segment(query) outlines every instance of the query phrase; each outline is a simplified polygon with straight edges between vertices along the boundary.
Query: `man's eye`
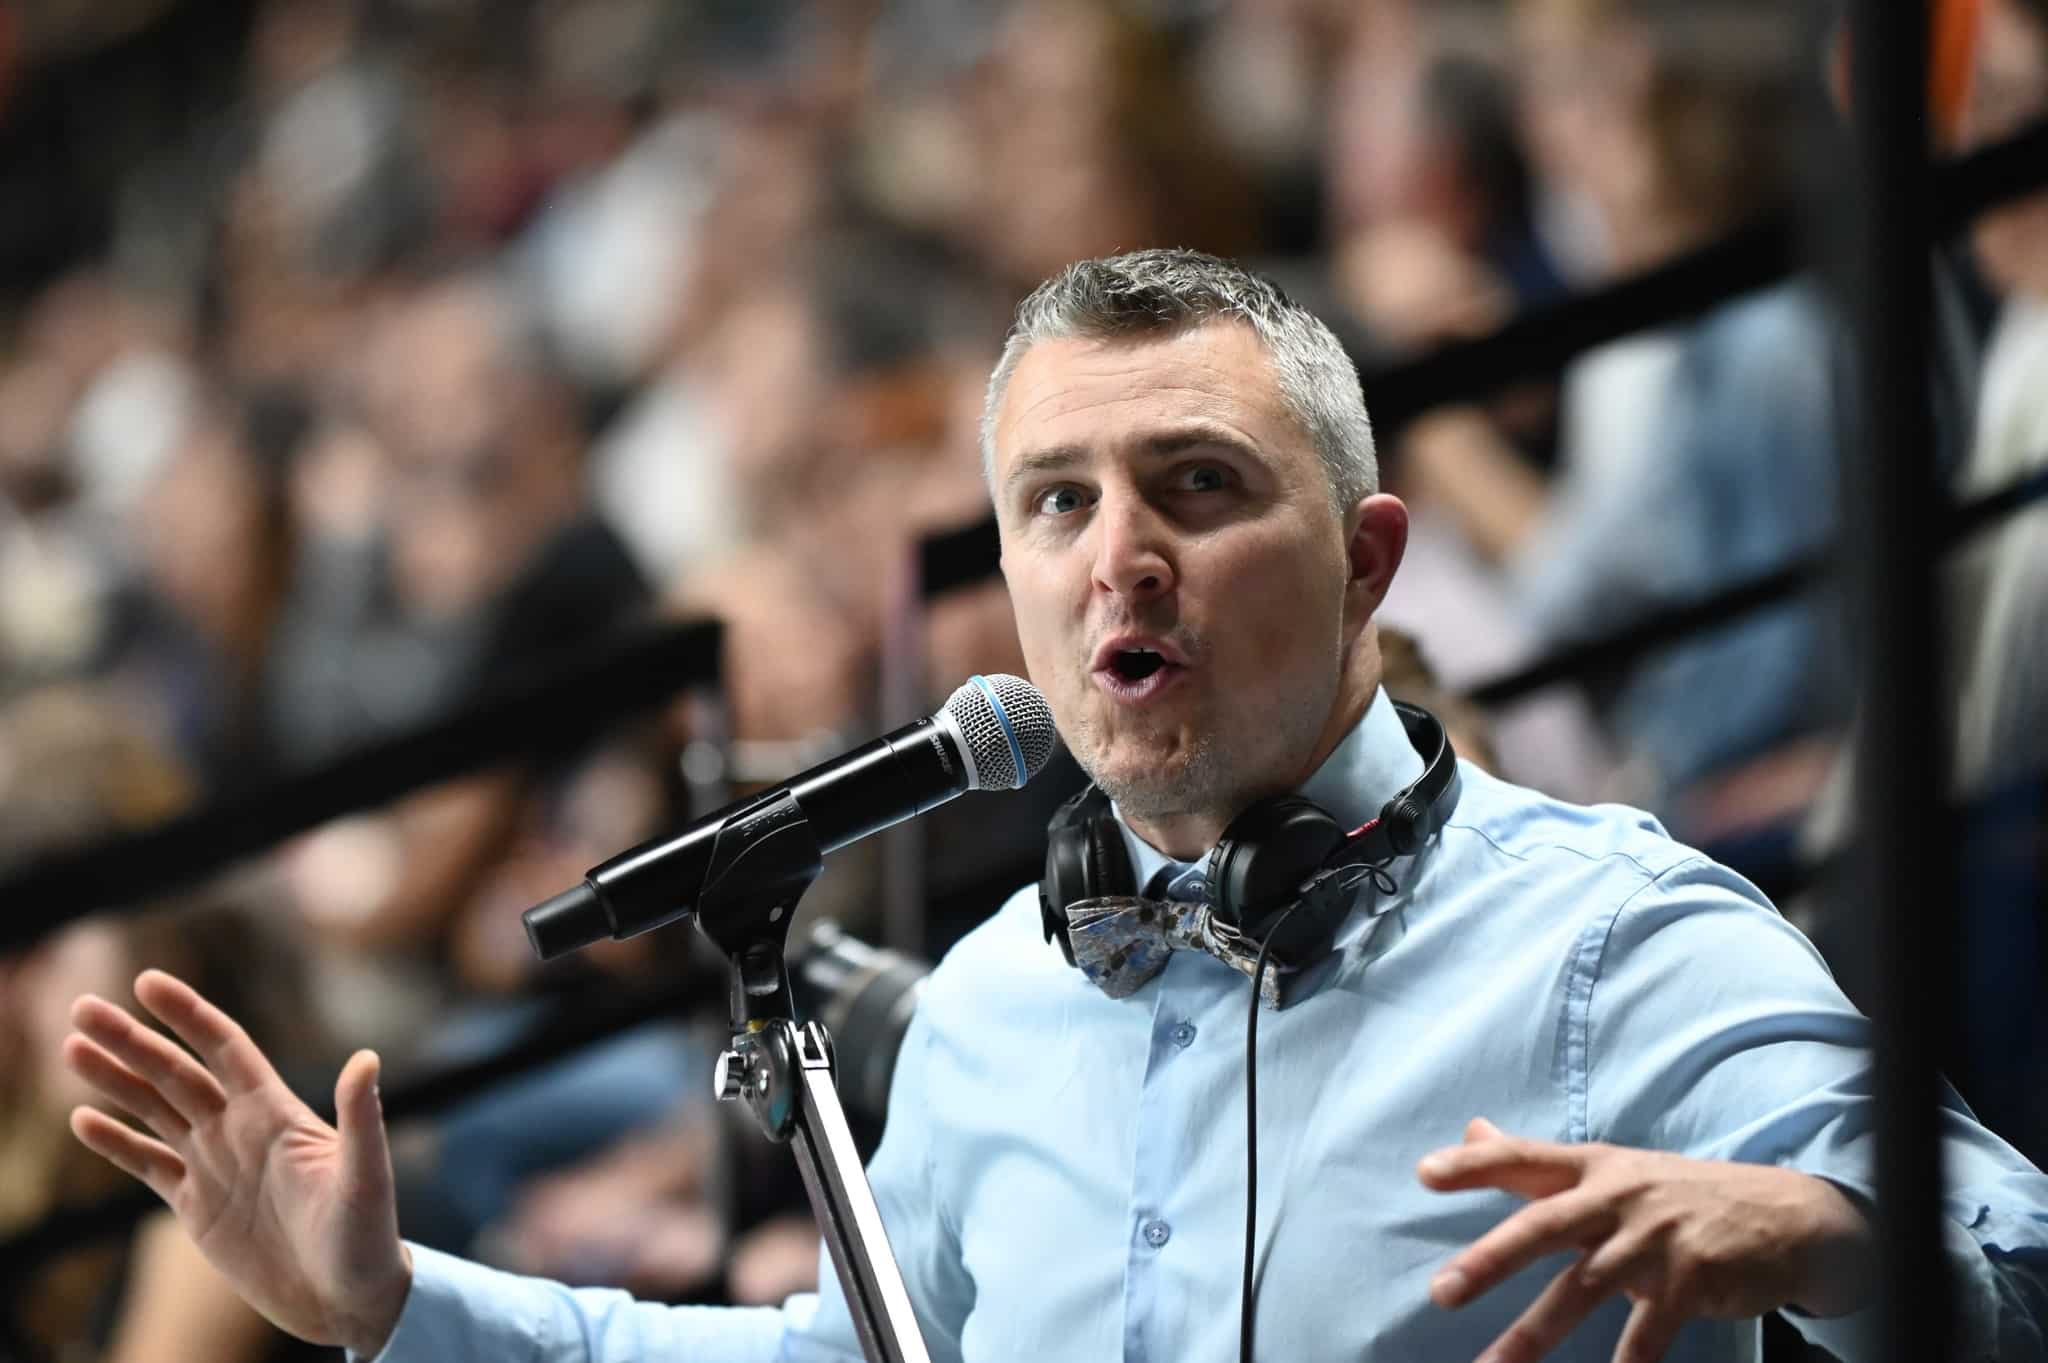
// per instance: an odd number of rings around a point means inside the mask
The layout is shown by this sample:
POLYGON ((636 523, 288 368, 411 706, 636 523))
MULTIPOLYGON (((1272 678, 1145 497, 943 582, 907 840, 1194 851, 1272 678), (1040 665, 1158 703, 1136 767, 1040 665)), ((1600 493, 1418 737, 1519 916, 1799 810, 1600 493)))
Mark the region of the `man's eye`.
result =
POLYGON ((1195 465, 1185 470, 1181 476, 1182 484, 1186 490, 1198 492, 1221 491, 1227 484, 1227 477, 1223 469, 1213 465, 1195 465))
POLYGON ((1063 515, 1079 509, 1085 504, 1079 490, 1070 486, 1060 486, 1039 494, 1035 508, 1040 514, 1063 515))

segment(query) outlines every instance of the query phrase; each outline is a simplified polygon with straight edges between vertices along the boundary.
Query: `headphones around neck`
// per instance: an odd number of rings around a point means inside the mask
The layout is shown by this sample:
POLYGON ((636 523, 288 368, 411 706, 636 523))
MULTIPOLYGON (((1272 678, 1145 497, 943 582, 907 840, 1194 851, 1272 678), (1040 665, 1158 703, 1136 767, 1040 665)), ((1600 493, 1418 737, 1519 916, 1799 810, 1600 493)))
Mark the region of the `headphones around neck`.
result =
MULTIPOLYGON (((1328 951, 1351 902, 1349 893, 1303 897, 1322 871, 1347 864, 1379 868, 1422 847, 1441 827, 1455 805, 1460 785, 1455 752, 1440 721, 1426 709, 1397 701, 1393 703, 1409 738, 1426 763, 1423 775, 1384 804, 1377 817, 1351 830, 1307 798, 1290 794, 1260 800, 1233 818, 1207 859, 1206 874, 1216 918, 1261 943, 1278 918, 1299 901, 1302 909, 1289 917, 1269 945, 1273 958, 1284 966, 1302 966, 1328 951)), ((1069 964, 1075 962, 1066 919, 1070 907, 1094 898, 1139 895, 1133 867, 1107 795, 1093 784, 1059 809, 1050 822, 1046 872, 1039 889, 1045 939, 1058 941, 1069 964)))

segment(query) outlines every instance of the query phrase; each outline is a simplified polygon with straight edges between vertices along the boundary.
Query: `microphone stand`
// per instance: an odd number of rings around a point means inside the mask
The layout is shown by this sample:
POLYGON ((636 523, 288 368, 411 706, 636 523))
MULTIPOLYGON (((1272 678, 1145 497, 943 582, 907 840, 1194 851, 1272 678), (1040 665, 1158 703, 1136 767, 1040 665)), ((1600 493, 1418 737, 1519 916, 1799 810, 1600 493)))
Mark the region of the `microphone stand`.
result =
POLYGON ((696 910, 696 925, 728 959, 732 1046, 719 1056, 714 1083, 720 1101, 744 1101, 769 1140, 791 1144, 868 1363, 929 1363, 929 1357, 835 1087, 831 1039, 816 1020, 798 1027, 785 957, 786 938, 797 903, 822 871, 822 853, 795 796, 786 792, 750 817, 756 834, 738 851, 716 840, 696 910), (774 825, 765 837, 758 832, 763 815, 774 825))

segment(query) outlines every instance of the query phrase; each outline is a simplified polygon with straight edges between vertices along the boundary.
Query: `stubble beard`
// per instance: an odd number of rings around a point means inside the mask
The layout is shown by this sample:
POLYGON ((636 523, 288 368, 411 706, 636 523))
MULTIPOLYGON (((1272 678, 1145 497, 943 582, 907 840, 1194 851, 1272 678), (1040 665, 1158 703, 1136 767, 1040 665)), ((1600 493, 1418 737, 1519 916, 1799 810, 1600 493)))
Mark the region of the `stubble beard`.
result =
MULTIPOLYGON (((1263 775, 1245 771, 1245 753, 1220 742, 1212 727, 1200 727, 1168 757, 1154 764, 1127 757, 1113 764, 1107 759, 1118 745, 1142 746, 1138 735, 1112 735, 1092 716, 1080 722, 1079 741, 1071 745, 1075 758, 1094 784, 1115 802, 1121 815, 1144 822, 1200 814, 1224 825, 1260 795, 1279 793, 1267 773, 1260 789, 1251 788, 1263 775)), ((1269 711, 1263 722, 1279 741, 1274 746, 1281 755, 1308 754, 1320 733, 1328 707, 1296 703, 1269 711)), ((1293 773, 1280 784, 1288 785, 1310 773, 1293 773)))
POLYGON ((1229 800, 1230 775, 1227 762, 1211 735, 1204 733, 1183 748, 1170 765, 1148 766, 1134 764, 1113 771, 1098 759, 1081 761, 1093 781, 1111 798, 1126 817, 1147 821, 1214 811, 1229 800))

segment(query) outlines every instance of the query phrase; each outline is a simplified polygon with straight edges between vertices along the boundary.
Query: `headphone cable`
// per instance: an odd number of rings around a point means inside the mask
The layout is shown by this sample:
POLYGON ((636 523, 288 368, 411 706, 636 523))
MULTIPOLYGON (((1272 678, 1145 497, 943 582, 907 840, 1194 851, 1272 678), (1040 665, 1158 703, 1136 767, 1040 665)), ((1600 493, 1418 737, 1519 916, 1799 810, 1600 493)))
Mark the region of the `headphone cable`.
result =
MULTIPOLYGON (((1283 911, 1263 937, 1253 975, 1247 1029, 1246 1060, 1247 1122, 1246 1145, 1246 1222, 1240 1321, 1240 1363, 1252 1363, 1252 1340, 1255 1309, 1254 1277, 1257 1194, 1257 1131, 1256 1042, 1263 978, 1270 959, 1271 944, 1287 921, 1310 898, 1305 894, 1283 911)), ((1377 892, 1388 895, 1398 889, 1382 863, 1357 863, 1337 869, 1355 874, 1340 887, 1347 891, 1369 879, 1377 892)))
POLYGON ((1240 1325, 1240 1363, 1251 1363, 1254 1313, 1254 1283, 1256 1214, 1257 1132, 1256 1042, 1263 979, 1270 957, 1272 940, 1303 901, 1298 900, 1285 910, 1265 934, 1254 971, 1247 1027, 1246 1073, 1247 1113, 1246 1155, 1247 1163, 1245 1240, 1240 1325))

